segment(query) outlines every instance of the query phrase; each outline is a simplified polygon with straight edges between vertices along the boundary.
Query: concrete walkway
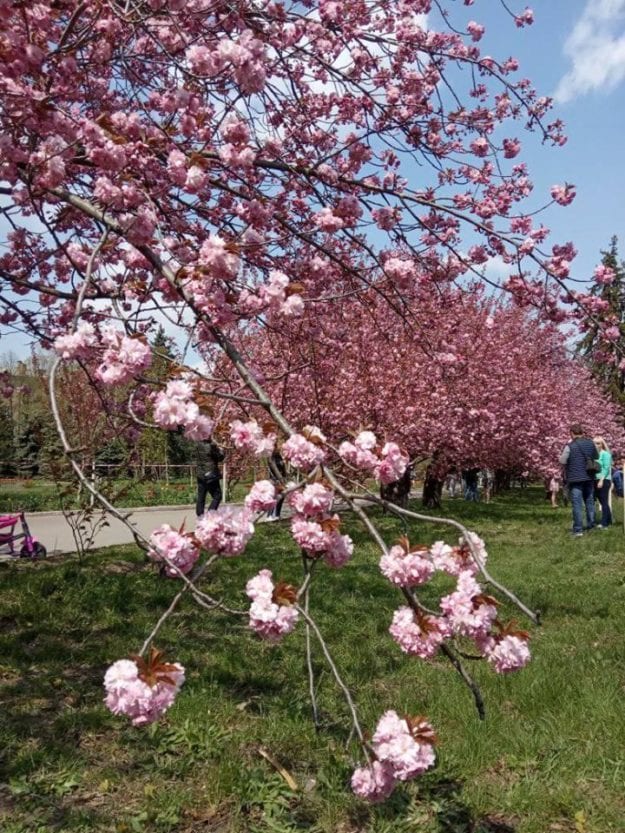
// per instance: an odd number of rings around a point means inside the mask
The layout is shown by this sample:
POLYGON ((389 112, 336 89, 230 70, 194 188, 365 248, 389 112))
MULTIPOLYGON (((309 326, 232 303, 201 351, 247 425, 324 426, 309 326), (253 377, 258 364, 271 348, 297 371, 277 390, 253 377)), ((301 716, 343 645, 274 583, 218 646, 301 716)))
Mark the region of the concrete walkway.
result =
MULTIPOLYGON (((76 546, 72 531, 62 512, 54 511, 25 513, 31 533, 46 547, 49 556, 76 552, 76 546)), ((191 531, 195 524, 195 505, 149 507, 118 509, 123 513, 130 513, 129 521, 139 533, 148 538, 154 529, 166 522, 176 529, 180 528, 184 521, 186 531, 191 531)), ((91 549, 134 543, 133 535, 126 525, 114 517, 108 516, 107 525, 99 528, 91 549)), ((7 547, 0 545, 0 561, 9 560, 7 547)), ((286 506, 282 515, 286 518, 291 514, 286 506)), ((19 551, 22 542, 18 541, 15 548, 19 551)), ((19 523, 14 533, 20 533, 19 523)), ((421 495, 412 493, 411 498, 421 495)), ((362 504, 366 505, 367 501, 363 499, 362 504)))
MULTIPOLYGON (((77 550, 70 526, 61 512, 53 511, 26 513, 26 519, 31 532, 46 548, 49 555, 71 553, 77 550)), ((185 530, 192 530, 195 523, 195 505, 184 505, 120 509, 125 513, 131 513, 129 520, 136 529, 147 538, 155 528, 167 522, 177 530, 185 520, 185 530)), ((94 541, 93 548, 106 547, 116 545, 131 544, 134 540, 131 532, 121 521, 109 516, 108 525, 99 529, 94 541)), ((9 556, 5 555, 6 547, 0 547, 0 560, 6 560, 9 556)), ((21 542, 17 542, 17 549, 21 547, 21 542)), ((18 523, 15 533, 20 531, 18 523)))

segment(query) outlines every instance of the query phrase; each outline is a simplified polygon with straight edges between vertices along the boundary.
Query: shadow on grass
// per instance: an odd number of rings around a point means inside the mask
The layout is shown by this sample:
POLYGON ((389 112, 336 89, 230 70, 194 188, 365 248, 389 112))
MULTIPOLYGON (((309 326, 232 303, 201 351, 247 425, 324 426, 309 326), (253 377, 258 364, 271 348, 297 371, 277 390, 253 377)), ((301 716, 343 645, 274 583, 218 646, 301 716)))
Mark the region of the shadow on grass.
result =
POLYGON ((517 833, 516 821, 497 814, 484 816, 476 816, 463 799, 463 781, 430 775, 419 785, 418 800, 412 799, 408 791, 399 787, 387 802, 371 808, 362 805, 352 816, 352 821, 357 825, 356 830, 364 832, 369 829, 372 821, 382 822, 386 829, 393 830, 392 825, 396 822, 401 830, 413 828, 405 828, 406 820, 414 818, 414 830, 422 829, 438 833, 517 833))

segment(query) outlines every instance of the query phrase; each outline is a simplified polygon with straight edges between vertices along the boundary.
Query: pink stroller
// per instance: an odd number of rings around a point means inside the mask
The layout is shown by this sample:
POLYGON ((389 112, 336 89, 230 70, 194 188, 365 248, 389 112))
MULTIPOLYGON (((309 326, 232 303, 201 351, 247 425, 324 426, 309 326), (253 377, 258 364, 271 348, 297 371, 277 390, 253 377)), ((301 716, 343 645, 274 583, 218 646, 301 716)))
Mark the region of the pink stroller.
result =
POLYGON ((24 511, 14 515, 0 515, 0 546, 7 546, 9 555, 18 557, 37 559, 45 558, 47 554, 46 548, 32 536, 25 518, 24 511), (22 532, 15 534, 15 526, 21 521, 22 532), (23 543, 18 553, 15 548, 15 543, 23 539, 23 543))

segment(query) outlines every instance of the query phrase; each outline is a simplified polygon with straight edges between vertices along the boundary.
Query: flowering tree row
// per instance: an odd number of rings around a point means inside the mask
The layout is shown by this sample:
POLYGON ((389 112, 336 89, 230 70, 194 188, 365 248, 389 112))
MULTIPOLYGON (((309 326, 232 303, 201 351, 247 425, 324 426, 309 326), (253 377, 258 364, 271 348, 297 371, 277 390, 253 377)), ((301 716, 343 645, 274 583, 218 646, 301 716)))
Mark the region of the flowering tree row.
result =
POLYGON ((451 466, 462 468, 475 466, 545 475, 558 471, 558 460, 571 423, 580 422, 591 432, 604 434, 613 448, 625 448, 622 414, 571 352, 566 337, 554 323, 541 321, 536 314, 484 294, 479 285, 472 285, 469 292, 449 286, 433 294, 428 286, 407 289, 404 298, 409 298, 415 311, 410 319, 395 314, 380 297, 370 292, 343 301, 339 326, 331 326, 335 313, 329 304, 318 304, 295 322, 285 322, 278 330, 259 327, 250 330, 245 348, 251 364, 264 375, 267 387, 294 424, 315 420, 336 444, 349 435, 354 425, 365 424, 381 435, 397 439, 412 460, 433 459, 440 476, 451 466))
MULTIPOLYGON (((504 286, 521 305, 532 305, 553 321, 564 320, 563 295, 583 309, 584 298, 572 298, 565 284, 575 252, 572 243, 547 245, 548 230, 537 221, 519 135, 525 127, 555 146, 565 141, 559 119, 549 120, 550 99, 538 96, 511 57, 500 62, 479 52, 484 26, 465 18, 461 3, 426 0, 286 0, 40 0, 34 3, 0 0, 0 191, 5 222, 11 226, 0 262, 0 323, 22 330, 57 352, 49 379, 51 404, 64 450, 77 474, 108 511, 124 518, 80 469, 80 449, 64 424, 56 383, 60 362, 79 362, 104 403, 124 401, 128 424, 175 430, 201 442, 226 418, 233 444, 260 459, 281 439, 283 456, 301 474, 298 484, 281 484, 295 514, 291 523, 294 555, 303 556, 304 574, 300 587, 287 586, 268 568, 248 581, 250 627, 266 640, 283 638, 302 620, 310 638, 314 636, 347 702, 364 761, 351 782, 357 794, 375 801, 433 764, 433 732, 426 719, 386 711, 368 742, 355 703, 310 610, 317 570, 340 567, 355 554, 352 540, 342 532, 335 501, 346 502, 380 549, 382 573, 402 594, 390 631, 404 652, 426 658, 442 651, 470 688, 481 711, 481 698, 455 647, 466 638, 497 672, 513 671, 528 661, 527 635, 497 620, 497 605, 482 583, 532 613, 488 573, 482 541, 451 520, 462 540, 425 550, 408 541, 387 542, 355 498, 349 470, 387 482, 402 475, 409 459, 403 444, 410 427, 404 419, 396 437, 388 421, 378 434, 362 429, 370 415, 348 407, 356 382, 352 356, 339 370, 353 438, 336 445, 324 429, 329 400, 320 399, 318 418, 305 420, 291 403, 319 380, 320 366, 308 377, 294 336, 287 360, 272 372, 273 353, 251 357, 249 339, 256 328, 293 333, 300 324, 323 353, 342 340, 345 301, 353 320, 374 301, 373 340, 397 339, 388 381, 400 380, 407 358, 404 329, 448 329, 436 296, 471 294, 466 284, 495 256, 509 268, 504 286), (160 322, 175 335, 179 352, 165 385, 150 381, 148 337, 160 322), (434 611, 424 608, 418 591, 438 569, 455 576, 456 587, 434 611)), ((165 659, 151 644, 184 593, 210 611, 222 605, 210 595, 210 575, 244 550, 253 534, 255 517, 277 499, 272 483, 255 483, 243 508, 227 507, 201 518, 191 535, 164 526, 139 543, 181 587, 134 659, 115 661, 105 676, 107 706, 139 725, 156 720, 172 703, 184 680, 184 668, 165 659)), ((433 398, 465 351, 458 347, 453 362, 440 355, 425 376, 433 398)), ((558 184, 537 201, 567 204, 575 197, 572 185, 558 184)), ((511 16, 520 29, 534 20, 527 8, 511 16)), ((413 403, 389 398, 387 407, 400 411, 413 403)), ((504 394, 513 369, 498 371, 504 394)))

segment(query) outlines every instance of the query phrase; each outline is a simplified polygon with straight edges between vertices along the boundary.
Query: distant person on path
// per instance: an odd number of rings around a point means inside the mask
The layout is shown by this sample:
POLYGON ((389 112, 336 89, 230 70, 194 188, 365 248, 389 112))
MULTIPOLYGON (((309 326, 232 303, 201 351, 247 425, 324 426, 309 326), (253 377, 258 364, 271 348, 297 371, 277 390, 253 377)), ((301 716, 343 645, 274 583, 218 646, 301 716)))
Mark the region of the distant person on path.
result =
POLYGON ((551 503, 552 508, 558 508, 558 494, 560 490, 560 479, 558 475, 552 472, 548 485, 548 490, 550 495, 551 503))
POLYGON ((617 465, 613 467, 612 474, 612 482, 614 491, 617 496, 622 498, 624 494, 623 469, 621 461, 621 466, 617 465))
POLYGON ((196 443, 196 461, 197 491, 196 514, 199 518, 204 512, 207 492, 212 498, 208 511, 217 509, 222 499, 220 463, 224 460, 224 453, 211 438, 196 443))
POLYGON ((449 497, 454 498, 456 497, 456 491, 458 484, 458 477, 456 469, 452 469, 448 474, 446 480, 446 487, 449 497))
POLYGON ((287 472, 286 465, 282 456, 279 450, 275 449, 272 453, 268 461, 269 477, 274 485, 279 496, 274 508, 267 513, 269 521, 276 521, 280 519, 283 504, 285 499, 284 494, 284 481, 286 480, 287 472))
POLYGON ((592 466, 598 462, 599 453, 592 440, 584 436, 583 428, 578 424, 573 424, 570 429, 571 440, 564 449, 560 457, 560 464, 566 467, 566 481, 572 506, 573 526, 572 532, 575 537, 581 537, 583 533, 583 506, 586 512, 587 530, 593 529, 595 522, 594 487, 597 470, 592 466))
POLYGON ((463 476, 465 483, 465 490, 464 499, 467 501, 479 501, 479 495, 478 488, 479 468, 473 468, 463 472, 463 476))
POLYGON ((612 456, 604 439, 600 436, 594 436, 594 442, 599 454, 600 471, 596 475, 596 482, 595 487, 596 495, 601 507, 601 529, 607 529, 612 523, 612 514, 609 502, 609 496, 611 488, 612 466, 612 456))

